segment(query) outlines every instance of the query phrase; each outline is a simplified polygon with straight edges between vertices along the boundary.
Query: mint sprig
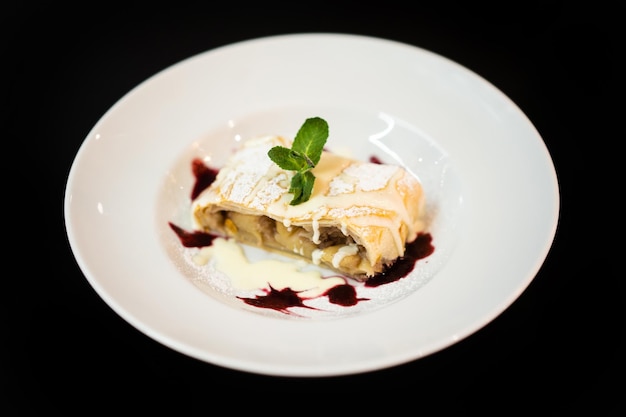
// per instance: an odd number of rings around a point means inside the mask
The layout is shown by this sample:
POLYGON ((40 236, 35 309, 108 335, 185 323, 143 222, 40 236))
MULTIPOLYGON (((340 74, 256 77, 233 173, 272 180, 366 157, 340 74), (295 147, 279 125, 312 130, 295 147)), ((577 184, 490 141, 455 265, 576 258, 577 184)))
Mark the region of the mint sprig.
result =
POLYGON ((295 195, 289 205, 297 205, 309 200, 314 185, 315 177, 310 170, 316 166, 321 158, 322 152, 329 134, 328 124, 323 118, 316 117, 306 119, 294 138, 291 149, 281 146, 275 146, 268 151, 268 155, 273 162, 283 169, 296 172, 291 181, 289 192, 295 195))

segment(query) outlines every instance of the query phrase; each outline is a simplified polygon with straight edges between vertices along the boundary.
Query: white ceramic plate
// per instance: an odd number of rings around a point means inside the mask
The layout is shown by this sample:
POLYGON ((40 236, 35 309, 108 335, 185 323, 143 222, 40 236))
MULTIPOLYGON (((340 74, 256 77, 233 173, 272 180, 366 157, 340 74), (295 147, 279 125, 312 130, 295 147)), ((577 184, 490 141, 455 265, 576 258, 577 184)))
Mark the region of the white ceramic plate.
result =
MULTIPOLYGON (((552 160, 538 132, 517 106, 490 83, 453 61, 416 47, 377 38, 335 34, 303 34, 270 37, 242 42, 199 54, 162 71, 133 89, 111 108, 91 130, 77 154, 67 181, 65 208, 67 234, 79 266, 100 296, 123 318, 150 337, 175 350, 213 364, 254 373, 288 376, 331 376, 375 370, 411 361, 450 346, 486 325, 510 305, 531 282, 546 257, 555 235, 559 209, 558 185, 552 160), (294 308, 284 312, 246 305, 228 287, 228 278, 215 269, 199 267, 189 261, 193 249, 183 248, 168 222, 189 227, 189 194, 194 181, 190 166, 192 158, 201 157, 217 169, 241 139, 269 133, 293 137, 306 117, 322 116, 331 126, 327 147, 364 159, 374 155, 386 162, 402 164, 422 180, 428 200, 428 223, 435 251, 405 278, 373 289, 355 285, 356 291, 369 299, 349 307, 326 303, 317 311, 294 308)), ((244 248, 252 264, 270 256, 261 251, 244 248)))

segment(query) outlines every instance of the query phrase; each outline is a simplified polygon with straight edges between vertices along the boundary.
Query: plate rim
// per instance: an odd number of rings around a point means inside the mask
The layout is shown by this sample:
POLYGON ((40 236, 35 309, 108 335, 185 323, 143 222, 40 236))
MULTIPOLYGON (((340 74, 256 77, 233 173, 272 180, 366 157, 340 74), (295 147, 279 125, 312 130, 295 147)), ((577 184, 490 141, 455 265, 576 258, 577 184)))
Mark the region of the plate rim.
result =
POLYGON ((548 256, 556 235, 560 213, 560 197, 558 180, 551 156, 541 136, 521 109, 501 91, 479 75, 450 59, 421 47, 389 39, 363 35, 336 33, 303 33, 278 35, 249 39, 217 47, 184 59, 154 74, 130 90, 108 109, 93 127, 82 143, 72 163, 64 192, 64 213, 66 234, 73 254, 84 276, 99 295, 118 315, 153 339, 177 351, 209 363, 243 371, 280 376, 334 376, 372 371, 402 364, 440 351, 480 330, 503 312, 523 293, 535 277, 548 256), (248 45, 285 40, 323 38, 327 41, 338 38, 369 42, 379 42, 421 52, 456 66, 481 79, 518 111, 535 132, 545 150, 546 161, 551 165, 553 194, 550 228, 546 233, 548 237, 538 257, 515 292, 510 294, 508 299, 502 300, 500 306, 488 317, 478 320, 482 324, 470 326, 454 338, 422 350, 424 354, 420 355, 413 351, 408 351, 401 355, 390 356, 375 358, 365 362, 346 364, 342 367, 316 369, 307 365, 301 367, 279 368, 272 364, 253 363, 212 355, 180 343, 176 340, 158 333, 145 323, 126 311, 124 307, 114 299, 108 297, 96 277, 92 276, 88 262, 80 256, 80 248, 74 234, 75 225, 71 218, 72 212, 71 189, 76 173, 76 165, 85 149, 90 145, 89 138, 106 119, 125 101, 151 81, 174 69, 190 65, 204 57, 223 51, 230 51, 248 45))

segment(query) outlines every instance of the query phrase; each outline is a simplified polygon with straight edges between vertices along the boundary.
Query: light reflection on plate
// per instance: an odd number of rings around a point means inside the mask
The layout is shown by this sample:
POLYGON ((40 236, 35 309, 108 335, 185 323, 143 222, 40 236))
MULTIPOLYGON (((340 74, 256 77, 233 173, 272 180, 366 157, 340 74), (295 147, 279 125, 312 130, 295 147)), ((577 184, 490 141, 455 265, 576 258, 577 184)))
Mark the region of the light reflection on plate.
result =
MULTIPOLYGON (((65 209, 68 237, 78 263, 93 288, 119 315, 149 336, 171 348, 201 360, 236 369, 274 375, 317 376, 364 372, 403 363, 445 348, 483 327, 511 304, 533 279, 549 250, 556 228, 559 206, 558 187, 552 161, 539 134, 517 106, 484 79, 449 60, 419 48, 375 38, 333 34, 301 34, 252 40, 210 51, 180 62, 140 84, 111 108, 91 130, 75 159, 67 183, 65 209), (218 168, 240 140, 261 134, 280 134, 291 138, 306 117, 325 117, 331 129, 328 147, 364 160, 374 155, 385 162, 402 163, 423 181, 428 201, 428 214, 435 252, 410 276, 388 286, 372 289, 370 302, 309 315, 303 320, 290 320, 293 316, 250 308, 206 276, 217 275, 190 263, 167 222, 189 227, 189 193, 194 180, 189 165, 196 155, 218 168)), ((245 248, 251 262, 268 257, 263 251, 245 248)))

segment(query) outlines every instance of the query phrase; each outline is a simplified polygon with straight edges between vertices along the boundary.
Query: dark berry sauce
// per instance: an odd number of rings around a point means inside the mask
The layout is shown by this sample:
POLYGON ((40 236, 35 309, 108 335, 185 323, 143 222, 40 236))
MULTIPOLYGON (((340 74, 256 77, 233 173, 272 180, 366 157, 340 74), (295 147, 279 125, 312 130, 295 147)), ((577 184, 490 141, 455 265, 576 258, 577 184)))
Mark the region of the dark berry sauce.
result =
POLYGON ((190 196, 192 200, 196 198, 202 191, 208 187, 215 181, 217 174, 219 170, 212 168, 208 167, 200 158, 194 158, 192 161, 192 172, 195 178, 195 183, 190 196))
POLYGON ((178 226, 171 222, 168 222, 170 227, 177 235, 179 239, 184 247, 193 248, 191 247, 199 248, 209 246, 211 245, 213 241, 217 236, 201 231, 187 231, 178 226))
POLYGON ((288 287, 281 290, 280 291, 276 290, 270 286, 269 291, 264 295, 251 298, 237 297, 249 305, 261 308, 271 309, 288 314, 290 313, 289 308, 298 307, 306 308, 315 310, 315 308, 308 306, 303 303, 304 299, 299 296, 297 292, 288 287))
MULTIPOLYGON (((298 293, 290 288, 285 288, 279 291, 271 287, 264 295, 256 296, 253 298, 237 297, 245 302, 246 304, 261 308, 272 309, 286 314, 290 314, 289 308, 298 307, 319 310, 319 309, 305 305, 304 302, 307 298, 301 297, 298 293)), ((322 296, 327 296, 330 303, 343 306, 351 306, 355 305, 360 301, 367 301, 367 298, 357 298, 355 288, 348 284, 341 284, 333 287, 326 291, 322 296)))
POLYGON ((330 303, 343 306, 351 306, 356 305, 360 301, 368 301, 368 298, 357 298, 356 289, 352 285, 346 284, 342 284, 331 288, 323 294, 327 296, 330 303))
POLYGON ((411 243, 407 244, 404 256, 400 258, 381 273, 376 275, 365 282, 365 287, 376 287, 396 281, 407 276, 414 268, 417 261, 426 257, 434 252, 434 247, 432 244, 432 236, 428 233, 423 233, 418 235, 416 239, 411 243))

